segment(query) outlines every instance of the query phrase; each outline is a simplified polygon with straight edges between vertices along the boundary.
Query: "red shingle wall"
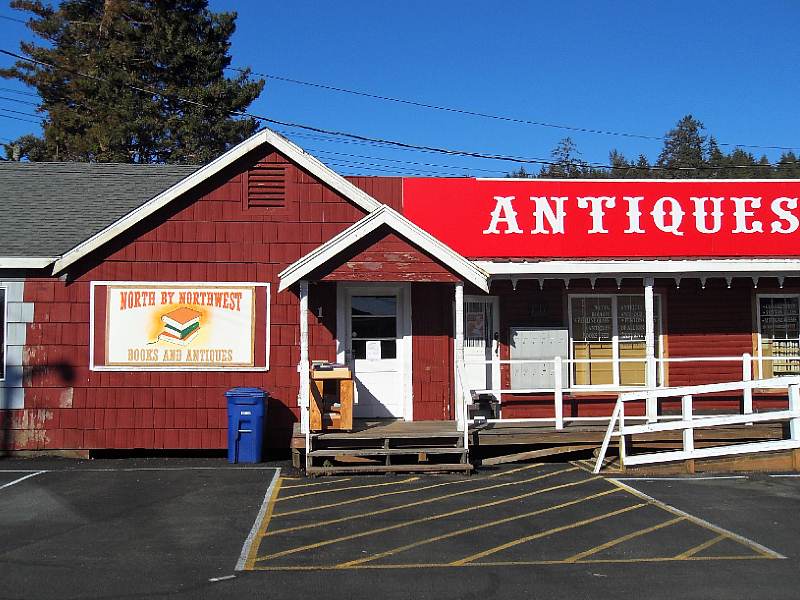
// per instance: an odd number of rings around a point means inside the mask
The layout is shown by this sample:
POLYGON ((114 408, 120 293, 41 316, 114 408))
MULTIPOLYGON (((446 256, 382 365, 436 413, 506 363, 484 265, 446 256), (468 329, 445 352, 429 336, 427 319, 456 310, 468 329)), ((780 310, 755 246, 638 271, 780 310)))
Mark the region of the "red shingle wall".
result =
POLYGON ((428 284, 415 282, 411 287, 412 315, 412 344, 413 416, 414 420, 449 420, 455 418, 453 407, 453 314, 454 286, 440 283, 428 284))
MULTIPOLYGON (((277 292, 278 273, 289 264, 363 217, 365 213, 294 165, 287 167, 285 207, 248 208, 243 193, 243 172, 256 162, 287 162, 273 151, 245 158, 196 193, 102 249, 84 263, 71 268, 68 283, 59 279, 28 280, 24 300, 35 303, 35 321, 28 326, 25 359, 25 410, 0 412, 8 449, 183 448, 226 448, 226 389, 235 386, 258 386, 269 390, 267 445, 275 447, 287 446, 292 424, 298 416, 297 402, 299 346, 298 299, 294 291, 277 292), (89 372, 89 281, 96 281, 271 282, 271 367, 268 373, 214 372, 89 372)), ((310 357, 335 359, 335 285, 322 284, 310 287, 310 357)), ((355 181, 382 201, 401 206, 401 179, 359 178, 355 181)))

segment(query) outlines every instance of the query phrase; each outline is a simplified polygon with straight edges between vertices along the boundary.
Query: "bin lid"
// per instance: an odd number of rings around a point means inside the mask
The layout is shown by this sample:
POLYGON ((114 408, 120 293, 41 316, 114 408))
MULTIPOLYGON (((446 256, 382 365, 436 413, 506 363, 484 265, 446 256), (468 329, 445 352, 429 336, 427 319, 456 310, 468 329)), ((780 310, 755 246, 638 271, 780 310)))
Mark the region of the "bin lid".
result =
POLYGON ((233 388, 225 392, 225 396, 229 398, 259 398, 266 397, 270 394, 263 389, 254 387, 236 387, 238 388, 233 388))

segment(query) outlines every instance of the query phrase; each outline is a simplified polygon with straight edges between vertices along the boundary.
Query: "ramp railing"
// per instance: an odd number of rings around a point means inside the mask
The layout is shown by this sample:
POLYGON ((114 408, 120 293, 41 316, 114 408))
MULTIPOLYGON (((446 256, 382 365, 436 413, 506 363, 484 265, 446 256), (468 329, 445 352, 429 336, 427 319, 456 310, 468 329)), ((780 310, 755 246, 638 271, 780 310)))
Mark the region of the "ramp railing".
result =
POLYGON ((621 466, 631 466, 694 459, 800 448, 800 376, 785 376, 765 379, 653 389, 623 393, 618 396, 594 469, 594 473, 599 473, 612 439, 618 437, 621 466), (741 392, 745 398, 752 397, 753 389, 787 390, 788 394, 788 409, 757 412, 742 411, 746 414, 710 415, 694 415, 695 396, 734 392, 741 392), (753 442, 695 448, 694 429, 748 424, 771 421, 788 421, 789 433, 787 439, 753 442), (640 424, 626 424, 625 403, 653 399, 657 400, 681 398, 681 414, 678 420, 640 424), (626 454, 626 441, 629 436, 669 431, 682 431, 682 449, 631 455, 626 454))

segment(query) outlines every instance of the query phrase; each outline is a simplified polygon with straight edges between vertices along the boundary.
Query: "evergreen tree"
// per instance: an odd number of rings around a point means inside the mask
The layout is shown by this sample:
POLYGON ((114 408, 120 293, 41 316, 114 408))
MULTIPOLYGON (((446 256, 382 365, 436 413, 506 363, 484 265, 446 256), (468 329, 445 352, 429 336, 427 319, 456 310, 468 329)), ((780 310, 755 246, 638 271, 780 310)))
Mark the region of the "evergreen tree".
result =
POLYGON ((20 60, 9 68, 0 70, 0 76, 19 80, 39 91, 43 116, 43 137, 23 136, 15 144, 29 160, 63 160, 67 161, 205 163, 253 134, 259 125, 253 118, 234 118, 230 113, 244 111, 263 89, 264 80, 250 81, 248 69, 229 80, 223 72, 230 63, 230 38, 235 29, 236 13, 211 13, 205 0, 63 0, 57 9, 38 0, 12 0, 11 7, 29 13, 28 27, 45 43, 21 42, 22 53, 53 68, 20 60), (159 91, 159 95, 133 90, 130 86, 159 91))
POLYGON ((704 125, 691 115, 686 115, 677 124, 675 128, 669 131, 666 135, 663 148, 656 162, 662 177, 667 178, 696 178, 702 169, 706 164, 706 155, 705 146, 707 137, 703 135, 704 125))
POLYGON ((543 166, 539 173, 539 177, 544 178, 581 178, 604 177, 607 175, 600 170, 593 168, 583 160, 575 142, 569 136, 559 141, 557 145, 551 152, 552 164, 543 166))

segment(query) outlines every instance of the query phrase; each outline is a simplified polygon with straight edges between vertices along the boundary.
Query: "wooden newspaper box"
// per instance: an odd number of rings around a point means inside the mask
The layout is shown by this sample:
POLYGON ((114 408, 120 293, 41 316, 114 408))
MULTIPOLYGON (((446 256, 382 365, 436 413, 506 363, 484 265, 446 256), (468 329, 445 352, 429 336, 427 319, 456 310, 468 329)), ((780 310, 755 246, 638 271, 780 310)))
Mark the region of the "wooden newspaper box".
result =
POLYGON ((311 431, 336 430, 351 430, 353 418, 353 384, 352 373, 348 367, 338 366, 325 366, 312 368, 310 374, 310 419, 309 423, 311 431))

